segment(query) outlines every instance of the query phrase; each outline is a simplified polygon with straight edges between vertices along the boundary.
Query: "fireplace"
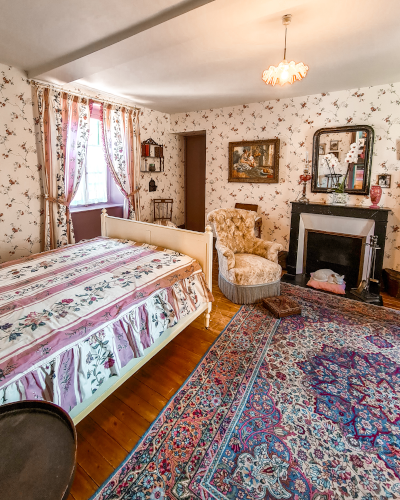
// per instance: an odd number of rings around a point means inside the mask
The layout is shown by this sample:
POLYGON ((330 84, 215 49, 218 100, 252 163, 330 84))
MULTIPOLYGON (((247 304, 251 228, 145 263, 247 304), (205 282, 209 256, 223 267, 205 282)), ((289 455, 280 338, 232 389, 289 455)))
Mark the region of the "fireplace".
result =
POLYGON ((388 213, 389 209, 372 209, 364 207, 346 206, 338 206, 315 203, 305 204, 292 201, 292 209, 289 250, 287 261, 287 268, 288 274, 284 281, 296 279, 297 284, 305 284, 308 280, 310 273, 319 269, 328 268, 341 275, 345 274, 346 290, 357 287, 363 279, 367 278, 370 253, 368 244, 370 236, 374 235, 378 236, 378 243, 381 248, 377 254, 375 276, 380 281, 382 270, 388 213))
POLYGON ((363 276, 365 257, 365 250, 366 236, 357 236, 340 234, 324 231, 308 230, 307 228, 305 235, 303 261, 303 271, 308 275, 320 269, 331 269, 340 275, 345 275, 346 289, 356 288, 361 283, 363 276))

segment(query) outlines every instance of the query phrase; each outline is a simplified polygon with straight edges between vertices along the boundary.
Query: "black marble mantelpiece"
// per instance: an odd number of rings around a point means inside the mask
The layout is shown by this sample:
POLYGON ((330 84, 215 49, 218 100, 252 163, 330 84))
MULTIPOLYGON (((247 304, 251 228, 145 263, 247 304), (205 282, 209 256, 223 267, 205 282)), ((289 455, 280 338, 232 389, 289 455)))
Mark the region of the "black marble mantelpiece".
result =
POLYGON ((384 251, 389 208, 374 209, 367 207, 346 205, 346 206, 324 204, 322 203, 313 203, 305 204, 297 202, 292 202, 292 207, 289 250, 287 260, 287 271, 289 275, 296 276, 296 268, 300 219, 301 214, 305 213, 357 218, 368 219, 374 220, 375 224, 374 234, 378 237, 378 246, 382 248, 377 252, 376 257, 375 278, 380 280, 383 266, 384 251))

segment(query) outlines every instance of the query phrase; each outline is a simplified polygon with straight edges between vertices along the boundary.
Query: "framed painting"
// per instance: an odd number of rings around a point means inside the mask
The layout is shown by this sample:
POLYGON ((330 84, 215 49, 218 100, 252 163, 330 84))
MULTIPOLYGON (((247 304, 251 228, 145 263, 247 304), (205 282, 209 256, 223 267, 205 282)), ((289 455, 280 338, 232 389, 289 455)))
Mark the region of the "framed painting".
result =
POLYGON ((279 139, 272 139, 270 140, 244 141, 240 142, 229 142, 229 173, 228 182, 271 183, 279 183, 279 149, 280 143, 279 139))

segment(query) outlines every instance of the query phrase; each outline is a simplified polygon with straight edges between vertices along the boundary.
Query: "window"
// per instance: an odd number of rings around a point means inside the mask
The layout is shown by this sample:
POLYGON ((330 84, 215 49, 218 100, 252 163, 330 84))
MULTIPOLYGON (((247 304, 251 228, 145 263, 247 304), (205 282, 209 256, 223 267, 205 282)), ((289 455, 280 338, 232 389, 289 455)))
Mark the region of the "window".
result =
POLYGON ((95 204, 108 202, 108 176, 107 167, 101 142, 100 120, 96 118, 90 118, 90 130, 86 166, 77 192, 70 206, 78 206, 95 204))

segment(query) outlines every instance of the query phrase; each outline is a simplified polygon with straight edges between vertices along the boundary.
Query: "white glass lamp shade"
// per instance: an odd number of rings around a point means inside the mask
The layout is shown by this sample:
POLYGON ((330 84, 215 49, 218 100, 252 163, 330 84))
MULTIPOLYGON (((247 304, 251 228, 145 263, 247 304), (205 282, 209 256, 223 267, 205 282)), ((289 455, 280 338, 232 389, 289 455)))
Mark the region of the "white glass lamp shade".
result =
POLYGON ((284 59, 277 67, 271 66, 263 72, 262 78, 265 83, 274 86, 278 84, 282 86, 288 83, 292 84, 297 80, 303 79, 307 74, 309 68, 301 62, 297 64, 293 61, 288 62, 284 59))

